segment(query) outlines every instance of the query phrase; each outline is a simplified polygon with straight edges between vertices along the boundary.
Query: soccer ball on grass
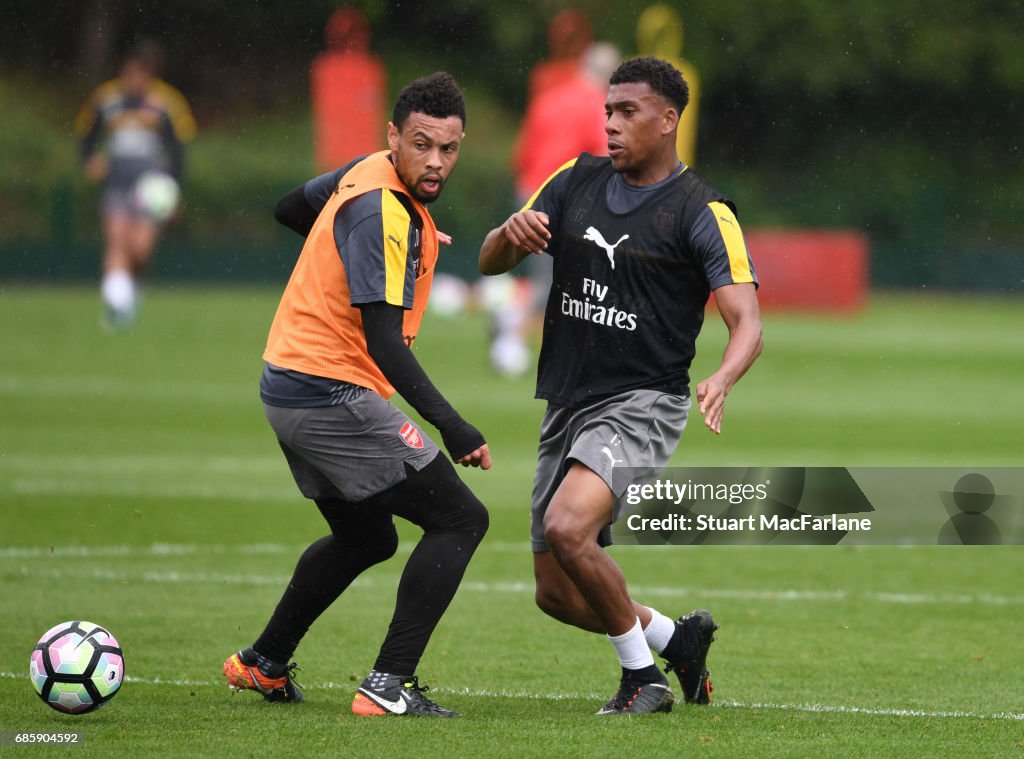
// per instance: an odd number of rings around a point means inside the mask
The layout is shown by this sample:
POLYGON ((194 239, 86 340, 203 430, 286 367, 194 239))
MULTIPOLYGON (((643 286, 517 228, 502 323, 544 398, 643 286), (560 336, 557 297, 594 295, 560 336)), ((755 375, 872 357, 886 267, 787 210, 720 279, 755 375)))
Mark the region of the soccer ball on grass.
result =
POLYGON ((36 692, 47 705, 58 711, 71 714, 82 714, 98 708, 114 697, 119 690, 124 678, 125 670, 122 651, 116 639, 103 627, 87 621, 70 621, 56 625, 43 635, 33 650, 30 662, 30 676, 36 692))

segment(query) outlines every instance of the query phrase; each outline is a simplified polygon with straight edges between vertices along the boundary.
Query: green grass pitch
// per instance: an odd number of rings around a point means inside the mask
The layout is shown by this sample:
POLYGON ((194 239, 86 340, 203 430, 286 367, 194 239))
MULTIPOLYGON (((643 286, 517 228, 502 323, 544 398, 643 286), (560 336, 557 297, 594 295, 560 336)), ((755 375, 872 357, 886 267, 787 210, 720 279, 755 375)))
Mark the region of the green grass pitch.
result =
MULTIPOLYGON (((613 549, 637 597, 673 616, 704 605, 722 625, 708 661, 716 684, 715 705, 634 719, 602 719, 591 716, 617 685, 617 664, 608 642, 545 618, 533 605, 527 514, 540 403, 532 399, 532 381, 497 378, 486 367, 486 321, 479 314, 452 321, 429 316, 415 350, 442 389, 490 441, 495 462, 491 472, 459 470, 492 512, 492 527, 418 671, 438 701, 464 714, 455 721, 360 719, 348 713, 354 689, 372 662, 389 620, 397 576, 417 535, 404 524, 399 556, 365 574, 316 624, 295 656, 308 700, 299 707, 265 706, 255 694, 230 695, 219 672, 223 658, 259 633, 302 548, 325 532, 316 512, 298 495, 259 406, 256 381, 278 290, 154 287, 133 333, 107 336, 98 328, 99 302, 94 289, 0 286, 3 361, 0 371, 0 731, 83 731, 84 743, 75 756, 724 756, 1021 756, 1024 752, 1024 591, 1021 547, 622 547, 613 549), (129 680, 109 706, 80 718, 61 716, 39 702, 28 679, 28 655, 41 632, 73 617, 111 628, 124 648, 129 680)), ((766 354, 730 396, 722 437, 711 436, 695 418, 673 463, 682 465, 781 466, 1019 466, 1024 449, 1023 350, 1024 300, 877 296, 863 314, 850 318, 765 315, 766 354)), ((695 376, 707 375, 724 347, 724 330, 712 316, 701 339, 695 376)), ((37 757, 66 749, 17 749, 37 757)))

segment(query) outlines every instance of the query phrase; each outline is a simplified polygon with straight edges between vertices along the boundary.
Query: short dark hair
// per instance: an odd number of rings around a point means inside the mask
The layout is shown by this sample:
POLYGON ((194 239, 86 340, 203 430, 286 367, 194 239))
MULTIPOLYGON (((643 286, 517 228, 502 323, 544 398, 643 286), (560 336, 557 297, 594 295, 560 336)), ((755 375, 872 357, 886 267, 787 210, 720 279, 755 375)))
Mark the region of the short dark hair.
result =
POLYGON ((664 98, 682 114, 689 100, 689 91, 688 86, 680 71, 668 62, 654 57, 638 57, 623 62, 613 73, 610 79, 610 85, 626 83, 646 83, 656 93, 664 98))
POLYGON ((417 112, 437 118, 445 118, 457 115, 461 120, 464 128, 466 123, 466 115, 464 98, 462 92, 454 78, 446 72, 437 72, 416 80, 404 87, 398 97, 393 110, 392 121, 400 130, 410 113, 417 112))
POLYGON ((161 74, 165 61, 165 54, 162 44, 151 38, 139 38, 126 52, 122 61, 126 62, 131 61, 136 63, 152 75, 157 76, 161 74))

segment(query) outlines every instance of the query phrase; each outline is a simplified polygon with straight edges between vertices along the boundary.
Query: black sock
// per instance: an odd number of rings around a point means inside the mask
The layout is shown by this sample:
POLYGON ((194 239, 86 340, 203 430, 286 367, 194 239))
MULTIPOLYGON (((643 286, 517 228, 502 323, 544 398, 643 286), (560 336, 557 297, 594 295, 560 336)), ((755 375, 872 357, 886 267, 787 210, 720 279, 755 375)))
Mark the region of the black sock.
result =
POLYGON ((646 683, 650 683, 661 682, 665 679, 661 672, 656 664, 652 664, 648 666, 640 669, 632 669, 622 668, 622 678, 632 680, 633 682, 646 683))
POLYGON ((342 501, 316 500, 334 533, 312 544, 300 558, 291 579, 268 624, 252 647, 274 663, 288 662, 310 626, 365 569, 392 556, 397 548, 397 535, 390 515, 395 514, 421 527, 425 533, 408 560, 399 585, 394 616, 374 667, 379 672, 415 672, 432 632, 451 601, 472 556, 488 527, 488 516, 485 508, 459 479, 451 463, 441 454, 419 472, 406 465, 407 480, 354 505, 342 501))
POLYGON ((389 684, 393 685, 396 680, 402 683, 411 681, 413 675, 398 675, 394 673, 381 672, 375 669, 366 676, 366 685, 373 690, 381 691, 388 687, 389 684))
POLYGON ((274 662, 288 662, 311 625, 364 570, 392 556, 397 548, 397 535, 389 513, 363 513, 358 504, 350 504, 344 501, 318 500, 317 504, 335 533, 310 545, 300 558, 289 583, 264 631, 253 645, 254 649, 274 662))
POLYGON ((488 527, 487 510, 458 477, 451 463, 443 455, 439 455, 418 473, 407 466, 408 480, 373 498, 395 514, 423 528, 424 534, 408 559, 399 583, 395 611, 386 637, 374 666, 378 672, 415 672, 432 632, 451 602, 472 556, 488 527))
POLYGON ((287 670, 287 662, 277 662, 270 659, 262 654, 253 647, 249 647, 240 652, 240 657, 243 662, 249 666, 256 666, 264 676, 272 678, 278 678, 285 674, 287 670))
POLYGON ((395 611, 385 640, 374 666, 376 670, 384 672, 414 671, 434 629, 453 598, 478 541, 475 537, 462 534, 434 534, 426 533, 410 556, 399 583, 395 611))

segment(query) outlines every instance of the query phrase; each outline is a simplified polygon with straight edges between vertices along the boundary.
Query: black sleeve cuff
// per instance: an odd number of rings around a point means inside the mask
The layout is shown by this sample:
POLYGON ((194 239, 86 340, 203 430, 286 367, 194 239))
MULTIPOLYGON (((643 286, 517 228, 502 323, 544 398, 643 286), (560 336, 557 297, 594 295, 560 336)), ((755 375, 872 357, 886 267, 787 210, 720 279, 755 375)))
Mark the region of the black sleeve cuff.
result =
POLYGON ((485 443, 482 434, 459 415, 432 383, 404 341, 402 331, 404 309, 400 307, 381 302, 360 305, 368 352, 387 379, 404 399, 427 421, 439 430, 446 449, 453 459, 458 459, 474 451, 485 443))
POLYGON ((472 425, 464 420, 460 420, 458 424, 441 431, 442 439, 449 454, 453 459, 457 460, 471 453, 484 445, 486 441, 481 433, 472 425))

